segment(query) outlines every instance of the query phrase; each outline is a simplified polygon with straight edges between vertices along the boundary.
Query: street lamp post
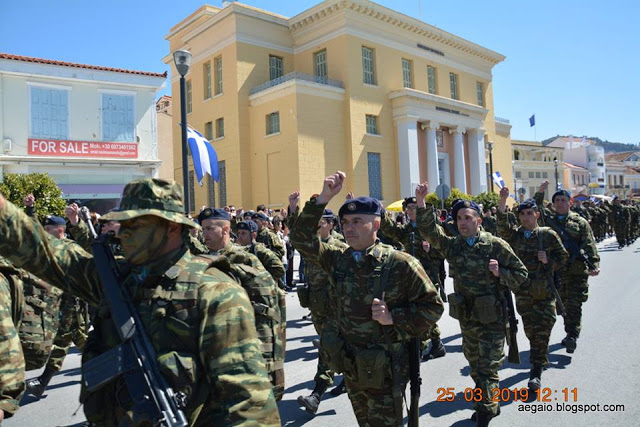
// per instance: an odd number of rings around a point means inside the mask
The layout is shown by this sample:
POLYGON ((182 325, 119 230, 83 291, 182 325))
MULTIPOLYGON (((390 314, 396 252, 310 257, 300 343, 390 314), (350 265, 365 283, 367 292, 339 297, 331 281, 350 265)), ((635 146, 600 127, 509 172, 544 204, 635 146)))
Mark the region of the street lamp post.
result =
POLYGON ((492 156, 493 142, 489 140, 488 144, 489 158, 490 164, 489 162, 490 172, 490 177, 489 177, 491 184, 491 192, 494 192, 493 171, 493 161, 492 156))
POLYGON ((556 192, 558 189, 559 191, 558 171, 558 162, 557 158, 554 158, 555 170, 556 192))
POLYGON ((191 64, 192 54, 185 50, 178 50, 173 53, 174 58, 174 62, 177 70, 180 75, 180 98, 181 120, 182 148, 183 187, 185 211, 188 215, 190 211, 190 197, 189 190, 188 167, 187 133, 186 93, 186 83, 185 76, 188 72, 191 64))

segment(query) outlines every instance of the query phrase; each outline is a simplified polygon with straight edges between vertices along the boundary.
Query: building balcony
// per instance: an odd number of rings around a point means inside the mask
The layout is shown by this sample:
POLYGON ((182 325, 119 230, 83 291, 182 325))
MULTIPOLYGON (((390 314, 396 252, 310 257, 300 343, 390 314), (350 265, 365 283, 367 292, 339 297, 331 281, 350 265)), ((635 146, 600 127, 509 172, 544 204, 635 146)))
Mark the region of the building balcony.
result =
POLYGON ((320 77, 299 72, 295 72, 289 73, 283 76, 269 81, 250 89, 249 96, 253 95, 271 88, 281 85, 290 81, 303 81, 337 88, 344 89, 344 85, 341 81, 330 79, 326 77, 320 77))
POLYGON ((509 125, 510 123, 511 122, 507 119, 502 118, 497 116, 494 117, 495 121, 496 122, 509 125))

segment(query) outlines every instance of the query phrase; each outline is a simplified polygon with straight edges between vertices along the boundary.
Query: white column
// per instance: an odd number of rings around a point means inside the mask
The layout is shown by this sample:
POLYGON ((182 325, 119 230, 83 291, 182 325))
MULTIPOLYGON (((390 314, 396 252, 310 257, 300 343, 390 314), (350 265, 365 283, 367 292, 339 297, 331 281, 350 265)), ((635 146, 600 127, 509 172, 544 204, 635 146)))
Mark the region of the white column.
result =
POLYGON ((414 116, 406 116, 396 119, 396 124, 398 148, 400 191, 400 198, 409 197, 415 193, 415 188, 419 183, 420 176, 419 171, 418 136, 417 131, 418 117, 414 116))
POLYGON ((474 195, 487 191, 487 178, 485 157, 484 134, 484 129, 470 129, 468 132, 469 164, 470 174, 471 194, 474 195))
POLYGON ((430 186, 435 189, 439 182, 439 175, 438 152, 437 147, 436 132, 439 128, 439 123, 435 122, 430 122, 427 126, 427 176, 430 186))
POLYGON ((453 186, 465 193, 467 192, 466 183, 466 171, 464 153, 464 146, 463 135, 466 131, 466 129, 462 127, 458 127, 449 131, 454 137, 453 145, 454 151, 454 161, 453 165, 454 169, 454 181, 453 186))

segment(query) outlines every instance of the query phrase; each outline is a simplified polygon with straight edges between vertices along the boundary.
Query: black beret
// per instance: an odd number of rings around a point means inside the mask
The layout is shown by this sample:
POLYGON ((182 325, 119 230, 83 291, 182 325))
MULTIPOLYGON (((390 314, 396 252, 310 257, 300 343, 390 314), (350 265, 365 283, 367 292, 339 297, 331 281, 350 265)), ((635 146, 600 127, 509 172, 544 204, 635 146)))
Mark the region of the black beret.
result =
POLYGON ((268 216, 261 212, 255 212, 257 213, 253 213, 251 218, 252 220, 259 219, 265 221, 269 221, 269 217, 268 216))
POLYGON ((479 214, 481 214, 481 210, 478 204, 472 201, 459 199, 452 206, 452 216, 454 220, 455 221, 457 217, 457 214, 460 209, 468 208, 474 210, 479 214))
POLYGON ((248 231, 252 233, 258 231, 258 227, 256 223, 254 221, 250 220, 246 220, 246 221, 239 222, 237 225, 237 230, 244 230, 248 231))
POLYGON ((518 213, 526 209, 536 209, 537 205, 534 199, 528 199, 519 204, 517 211, 518 213))
POLYGON ((328 218, 333 219, 335 216, 332 210, 330 209, 325 209, 322 215, 322 218, 328 218))
POLYGON ((219 208, 205 208, 198 216, 198 220, 201 225, 203 221, 208 219, 217 220, 221 220, 230 221, 230 214, 223 209, 219 208))
POLYGON ((55 225, 62 226, 67 225, 65 221, 62 217, 50 215, 47 215, 44 220, 44 225, 55 225))
POLYGON ((406 209, 409 204, 413 203, 417 203, 417 201, 416 197, 408 197, 406 198, 405 198, 402 204, 403 208, 403 210, 406 209))
POLYGON ((564 196, 570 199, 571 197, 571 193, 568 191, 564 189, 562 189, 555 192, 552 197, 552 202, 554 202, 556 197, 559 196, 564 196))
POLYGON ((343 204, 339 210, 339 217, 350 214, 361 214, 381 216, 382 211, 383 209, 381 203, 376 199, 364 196, 348 200, 343 204))

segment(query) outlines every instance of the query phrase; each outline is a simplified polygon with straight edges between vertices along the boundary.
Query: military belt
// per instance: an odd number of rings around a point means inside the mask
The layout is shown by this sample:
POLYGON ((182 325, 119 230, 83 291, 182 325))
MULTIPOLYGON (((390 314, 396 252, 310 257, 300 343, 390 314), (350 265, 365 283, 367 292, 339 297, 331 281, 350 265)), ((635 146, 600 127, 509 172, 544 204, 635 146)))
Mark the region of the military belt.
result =
POLYGON ((281 322, 281 318, 279 312, 262 303, 258 303, 252 302, 255 314, 259 314, 269 318, 279 323, 281 322))

